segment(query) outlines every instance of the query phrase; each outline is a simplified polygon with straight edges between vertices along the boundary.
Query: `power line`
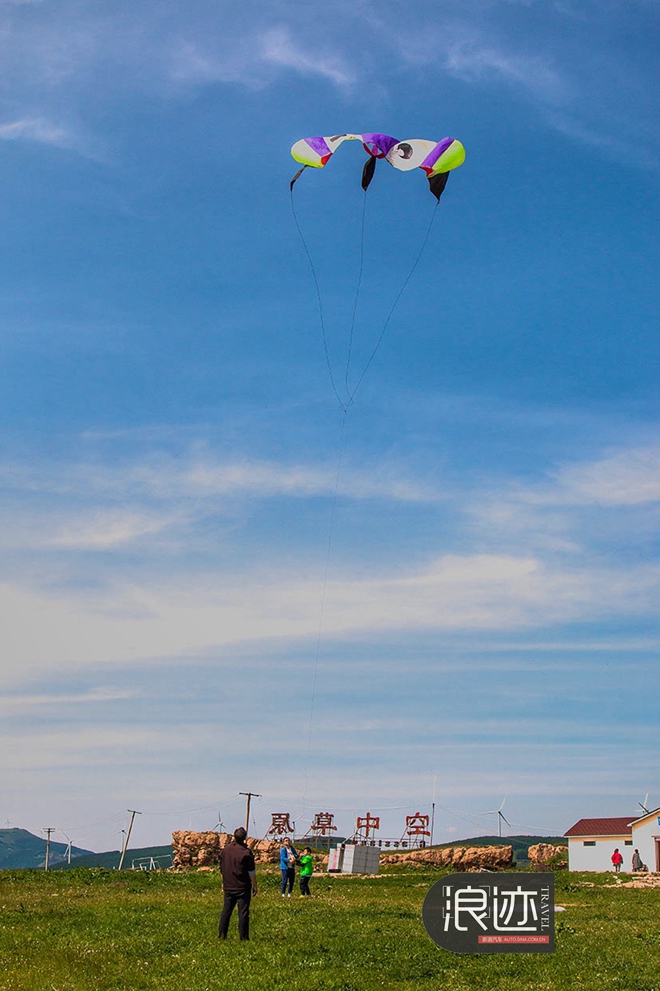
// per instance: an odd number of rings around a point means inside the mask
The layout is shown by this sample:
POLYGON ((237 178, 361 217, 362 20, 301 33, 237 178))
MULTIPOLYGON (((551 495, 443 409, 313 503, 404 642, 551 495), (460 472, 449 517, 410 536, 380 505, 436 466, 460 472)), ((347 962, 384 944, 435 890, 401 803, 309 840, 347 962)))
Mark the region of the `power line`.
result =
POLYGON ((241 792, 238 794, 246 796, 247 800, 246 805, 246 814, 245 827, 246 831, 249 831, 249 822, 250 806, 252 797, 262 797, 260 794, 249 792, 241 792))
POLYGON ((193 813, 206 811, 212 809, 217 809, 218 804, 222 805, 226 805, 238 799, 242 793, 234 793, 228 798, 222 798, 215 801, 204 806, 188 809, 179 810, 168 812, 154 812, 144 811, 142 814, 148 817, 171 817, 179 815, 188 815, 193 813))

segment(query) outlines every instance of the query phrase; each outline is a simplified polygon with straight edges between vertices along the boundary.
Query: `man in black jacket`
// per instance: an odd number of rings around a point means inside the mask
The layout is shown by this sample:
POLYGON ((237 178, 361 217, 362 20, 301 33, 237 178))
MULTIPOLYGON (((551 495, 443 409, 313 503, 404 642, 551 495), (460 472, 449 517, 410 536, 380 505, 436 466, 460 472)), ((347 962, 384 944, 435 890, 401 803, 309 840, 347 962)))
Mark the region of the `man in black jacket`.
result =
POLYGON ((220 855, 220 864, 223 880, 224 902, 219 922, 219 938, 226 939, 231 916, 235 905, 238 905, 238 931, 241 940, 249 940, 249 913, 251 896, 257 894, 256 868, 253 854, 246 845, 247 833, 243 827, 238 827, 234 832, 234 839, 223 848, 220 855))

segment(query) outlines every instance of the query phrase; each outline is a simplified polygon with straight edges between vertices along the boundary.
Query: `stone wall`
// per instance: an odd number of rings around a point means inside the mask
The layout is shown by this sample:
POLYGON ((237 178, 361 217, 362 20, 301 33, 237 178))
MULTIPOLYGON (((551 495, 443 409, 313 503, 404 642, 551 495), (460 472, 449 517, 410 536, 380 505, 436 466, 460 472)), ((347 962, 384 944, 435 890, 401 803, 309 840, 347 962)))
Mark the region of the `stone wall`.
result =
POLYGON ((415 863, 426 864, 438 867, 451 867, 457 872, 477 871, 482 869, 501 870, 513 867, 513 848, 509 846, 488 846, 486 847, 466 847, 428 848, 381 856, 381 864, 396 864, 415 863))

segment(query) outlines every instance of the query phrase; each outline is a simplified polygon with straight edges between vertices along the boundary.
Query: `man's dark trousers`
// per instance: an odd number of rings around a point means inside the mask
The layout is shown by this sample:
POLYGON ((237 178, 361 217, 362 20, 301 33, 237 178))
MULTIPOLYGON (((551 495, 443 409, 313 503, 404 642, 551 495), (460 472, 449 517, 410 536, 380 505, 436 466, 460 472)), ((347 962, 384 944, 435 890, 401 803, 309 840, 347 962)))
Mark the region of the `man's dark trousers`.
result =
POLYGON ((251 897, 251 888, 242 889, 224 892, 224 903, 219 922, 219 938, 226 939, 233 908, 238 905, 238 923, 239 939, 244 940, 249 940, 249 912, 251 897))

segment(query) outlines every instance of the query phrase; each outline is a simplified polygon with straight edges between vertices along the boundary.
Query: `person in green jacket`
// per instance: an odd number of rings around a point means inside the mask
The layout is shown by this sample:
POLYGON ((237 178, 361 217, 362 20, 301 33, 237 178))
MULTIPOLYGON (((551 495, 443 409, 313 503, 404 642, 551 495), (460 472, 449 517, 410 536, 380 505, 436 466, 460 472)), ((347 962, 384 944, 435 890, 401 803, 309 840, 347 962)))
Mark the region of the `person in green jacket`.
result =
POLYGON ((310 896, 309 884, 309 880, 313 873, 313 862, 311 853, 311 849, 307 847, 300 858, 300 870, 299 874, 300 886, 300 892, 301 896, 310 896))

